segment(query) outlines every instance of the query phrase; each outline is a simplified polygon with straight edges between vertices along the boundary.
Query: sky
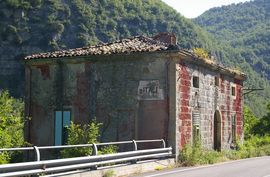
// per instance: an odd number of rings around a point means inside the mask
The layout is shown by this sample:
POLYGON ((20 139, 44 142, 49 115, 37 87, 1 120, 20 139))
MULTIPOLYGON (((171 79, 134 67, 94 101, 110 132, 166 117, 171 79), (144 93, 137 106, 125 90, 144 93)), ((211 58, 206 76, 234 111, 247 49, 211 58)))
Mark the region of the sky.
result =
POLYGON ((213 7, 219 7, 223 5, 228 5, 233 3, 237 3, 249 1, 251 0, 161 0, 163 1, 174 8, 184 16, 188 18, 194 18, 200 15, 207 10, 208 10, 213 7))

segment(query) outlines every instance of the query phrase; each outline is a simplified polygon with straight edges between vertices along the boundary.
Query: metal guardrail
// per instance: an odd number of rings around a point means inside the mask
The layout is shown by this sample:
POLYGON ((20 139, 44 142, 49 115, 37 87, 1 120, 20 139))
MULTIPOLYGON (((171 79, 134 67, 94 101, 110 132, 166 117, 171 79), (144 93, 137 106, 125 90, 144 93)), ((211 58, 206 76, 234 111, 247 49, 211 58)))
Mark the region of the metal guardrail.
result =
POLYGON ((16 176, 20 176, 38 174, 55 173, 86 168, 97 167, 95 166, 124 162, 133 162, 137 160, 141 160, 145 159, 167 157, 172 155, 172 148, 170 147, 166 148, 165 142, 162 138, 158 140, 138 140, 117 142, 113 142, 92 144, 69 145, 59 146, 28 147, 18 148, 0 149, 0 151, 25 151, 34 150, 36 154, 36 161, 30 162, 15 163, 11 164, 0 165, 0 176, 7 177, 16 176), (69 158, 62 159, 46 160, 40 161, 40 150, 49 149, 56 149, 73 148, 77 147, 92 147, 94 152, 92 156, 69 158), (98 155, 98 146, 115 145, 119 145, 121 144, 133 144, 133 151, 123 152, 112 154, 98 155), (154 142, 161 142, 163 147, 154 149, 140 150, 137 149, 139 143, 151 143, 154 142))

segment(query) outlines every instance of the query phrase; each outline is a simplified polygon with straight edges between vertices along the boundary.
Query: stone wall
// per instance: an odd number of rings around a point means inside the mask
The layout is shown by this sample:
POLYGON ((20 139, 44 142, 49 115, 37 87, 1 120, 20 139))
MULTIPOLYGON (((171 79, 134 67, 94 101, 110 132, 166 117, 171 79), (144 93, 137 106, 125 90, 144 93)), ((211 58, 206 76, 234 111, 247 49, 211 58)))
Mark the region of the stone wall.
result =
POLYGON ((130 55, 99 57, 86 57, 79 59, 70 59, 72 58, 32 61, 28 63, 26 69, 27 90, 26 99, 26 111, 28 116, 33 118, 28 122, 26 135, 28 141, 36 145, 54 145, 54 111, 59 110, 71 110, 71 119, 76 123, 87 123, 92 119, 96 118, 98 122, 103 122, 100 141, 118 141, 136 139, 152 139, 163 138, 167 139, 168 127, 168 111, 167 70, 166 59, 160 54, 130 55))
POLYGON ((221 149, 229 149, 232 144, 233 137, 232 136, 232 117, 236 115, 236 137, 243 138, 243 120, 242 109, 243 105, 242 94, 242 81, 237 80, 232 77, 213 70, 203 66, 185 61, 181 61, 176 64, 176 90, 177 88, 176 95, 177 100, 176 107, 176 112, 178 124, 177 136, 178 138, 178 145, 180 149, 187 143, 193 141, 195 132, 193 119, 196 112, 199 116, 199 135, 203 146, 208 149, 214 149, 214 116, 215 112, 221 116, 221 149), (193 85, 193 76, 199 77, 199 88, 195 88, 193 85), (231 86, 235 86, 236 90, 235 89, 236 96, 231 95, 231 86), (215 85, 215 77, 219 78, 219 82, 218 86, 215 85))

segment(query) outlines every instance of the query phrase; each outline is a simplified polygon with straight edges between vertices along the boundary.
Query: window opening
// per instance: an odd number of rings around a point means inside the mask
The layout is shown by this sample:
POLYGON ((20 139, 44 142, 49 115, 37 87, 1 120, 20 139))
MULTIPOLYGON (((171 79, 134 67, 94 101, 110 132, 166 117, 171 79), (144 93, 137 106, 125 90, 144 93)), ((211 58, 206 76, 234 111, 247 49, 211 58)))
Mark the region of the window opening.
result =
POLYGON ((199 77, 195 76, 193 76, 193 87, 198 88, 199 88, 199 77))
POLYGON ((231 94, 232 96, 236 96, 235 91, 235 86, 232 86, 231 89, 231 94))
POLYGON ((219 86, 219 77, 217 75, 215 78, 215 86, 219 86))

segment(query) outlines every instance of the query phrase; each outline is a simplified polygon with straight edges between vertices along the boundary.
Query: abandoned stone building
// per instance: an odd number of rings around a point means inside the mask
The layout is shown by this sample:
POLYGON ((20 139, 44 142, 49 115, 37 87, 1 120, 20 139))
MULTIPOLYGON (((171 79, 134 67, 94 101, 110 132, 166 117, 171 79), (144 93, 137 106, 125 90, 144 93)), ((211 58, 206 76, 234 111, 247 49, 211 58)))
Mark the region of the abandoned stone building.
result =
POLYGON ((64 127, 69 125, 71 121, 78 123, 87 123, 93 119, 103 123, 101 134, 101 141, 117 141, 137 139, 159 139, 164 138, 168 145, 173 147, 176 153, 188 142, 192 142, 195 137, 199 137, 205 148, 218 150, 223 149, 229 149, 237 137, 243 138, 243 82, 246 77, 243 73, 215 64, 212 60, 199 58, 193 53, 178 47, 174 34, 162 33, 151 38, 140 36, 94 46, 37 54, 25 57, 26 89, 26 100, 25 115, 32 118, 26 123, 25 132, 26 140, 35 145, 59 145, 65 143, 63 136, 64 127))

